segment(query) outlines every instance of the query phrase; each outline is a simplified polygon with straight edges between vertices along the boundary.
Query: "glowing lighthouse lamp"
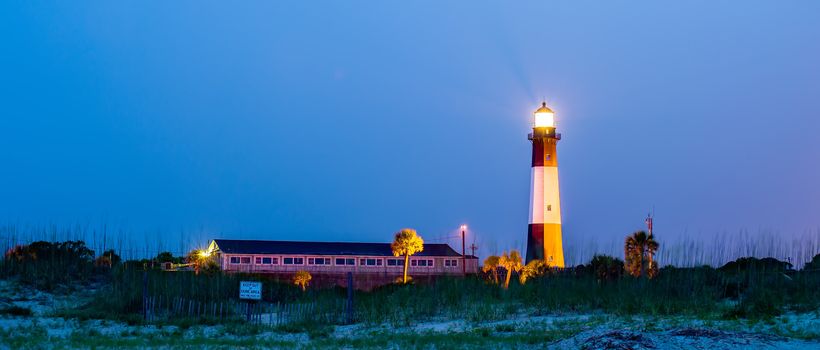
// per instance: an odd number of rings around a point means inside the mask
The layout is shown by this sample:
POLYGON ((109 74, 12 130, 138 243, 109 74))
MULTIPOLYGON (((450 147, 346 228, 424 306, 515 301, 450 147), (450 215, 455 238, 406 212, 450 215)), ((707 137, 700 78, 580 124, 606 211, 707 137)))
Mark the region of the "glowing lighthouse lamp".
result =
POLYGON ((557 150, 557 143, 561 138, 561 134, 556 133, 554 112, 544 102, 534 113, 534 124, 532 133, 527 136, 532 143, 532 160, 530 206, 526 258, 526 263, 535 260, 545 260, 551 267, 564 267, 564 260, 562 240, 560 201, 558 175, 557 150))

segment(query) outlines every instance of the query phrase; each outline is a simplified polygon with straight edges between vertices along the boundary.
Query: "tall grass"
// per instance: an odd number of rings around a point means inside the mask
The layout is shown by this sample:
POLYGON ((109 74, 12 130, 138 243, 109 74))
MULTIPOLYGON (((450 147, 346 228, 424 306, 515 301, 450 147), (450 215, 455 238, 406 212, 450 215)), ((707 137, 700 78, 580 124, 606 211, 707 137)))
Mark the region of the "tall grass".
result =
MULTIPOLYGON (((623 275, 601 280, 591 269, 578 268, 552 272, 521 285, 514 279, 508 291, 478 276, 463 278, 439 278, 432 282, 407 285, 387 285, 369 292, 357 291, 354 299, 356 319, 362 322, 401 325, 437 318, 457 318, 475 321, 501 319, 518 313, 543 314, 558 312, 605 312, 619 314, 685 315, 738 318, 770 317, 784 312, 816 310, 820 307, 820 270, 795 271, 764 263, 736 264, 721 268, 725 260, 736 255, 750 256, 771 254, 781 258, 789 255, 793 264, 801 266, 820 250, 816 236, 808 234, 800 244, 779 241, 769 236, 741 237, 718 239, 708 245, 689 240, 663 245, 658 258, 665 266, 658 277, 650 281, 623 275)), ((263 299, 270 302, 297 303, 305 302, 344 305, 345 291, 340 288, 302 291, 291 283, 260 275, 237 274, 148 271, 139 263, 124 263, 109 269, 91 269, 86 276, 96 276, 106 281, 95 300, 82 308, 89 315, 108 318, 133 317, 142 311, 143 279, 149 296, 166 299, 181 298, 203 302, 218 302, 237 298, 240 279, 263 281, 263 299)), ((64 271, 87 271, 76 266, 89 266, 90 259, 68 259, 65 254, 55 254, 23 265, 5 258, 0 268, 0 277, 13 277, 35 281, 57 277, 53 283, 66 283, 84 280, 64 271)), ((8 247, 13 247, 36 235, 14 226, 7 226, 1 229, 8 247)), ((75 238, 89 233, 78 228, 59 230, 55 228, 44 232, 55 238, 60 235, 75 238)), ((97 253, 112 245, 91 243, 97 253)))

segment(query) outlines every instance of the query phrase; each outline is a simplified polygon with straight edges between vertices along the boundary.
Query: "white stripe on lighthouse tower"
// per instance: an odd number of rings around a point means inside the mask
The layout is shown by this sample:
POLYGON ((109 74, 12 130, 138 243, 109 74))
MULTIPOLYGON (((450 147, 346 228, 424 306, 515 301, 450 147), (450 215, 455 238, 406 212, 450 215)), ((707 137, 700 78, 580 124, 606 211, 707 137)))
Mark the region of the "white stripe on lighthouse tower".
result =
POLYGON ((561 224, 560 198, 558 182, 558 168, 550 166, 537 166, 532 168, 531 177, 531 188, 530 209, 529 224, 561 224))

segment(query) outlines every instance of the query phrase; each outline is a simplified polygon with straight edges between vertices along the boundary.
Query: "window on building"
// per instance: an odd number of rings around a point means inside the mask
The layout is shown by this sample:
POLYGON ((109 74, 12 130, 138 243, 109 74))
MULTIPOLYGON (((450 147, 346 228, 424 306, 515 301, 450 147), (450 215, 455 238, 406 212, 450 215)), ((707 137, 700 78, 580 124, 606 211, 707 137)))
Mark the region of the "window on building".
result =
POLYGON ((268 257, 264 257, 263 259, 262 257, 262 264, 264 264, 268 265, 272 264, 272 258, 268 257))
POLYGON ((434 260, 430 259, 411 259, 411 266, 426 267, 433 267, 434 265, 434 260))
POLYGON ((255 264, 260 265, 258 264, 262 264, 262 258, 260 257, 255 257, 255 264))
POLYGON ((387 259, 387 266, 404 266, 404 260, 402 259, 387 259))
POLYGON ((283 264, 286 265, 303 265, 304 263, 304 258, 299 258, 285 257, 287 258, 283 258, 283 264))
POLYGON ((547 211, 551 211, 551 205, 547 205, 547 211))
POLYGON ((240 261, 239 257, 230 257, 230 263, 233 264, 239 264, 240 262, 240 261))
POLYGON ((360 265, 363 266, 381 266, 382 264, 382 259, 370 258, 366 258, 368 259, 360 259, 360 265))
POLYGON ((443 262, 445 262, 445 267, 457 267, 458 265, 458 260, 456 259, 447 259, 443 262))
POLYGON ((273 265, 277 265, 279 263, 278 260, 280 260, 276 257, 275 257, 273 258, 272 259, 272 263, 273 265))
POLYGON ((330 258, 308 258, 308 265, 330 265, 330 258))
POLYGON ((335 264, 341 266, 347 265, 350 266, 354 266, 355 264, 355 259, 351 258, 337 258, 335 264))
POLYGON ((251 262, 251 258, 249 257, 240 257, 240 263, 243 264, 250 264, 251 262))

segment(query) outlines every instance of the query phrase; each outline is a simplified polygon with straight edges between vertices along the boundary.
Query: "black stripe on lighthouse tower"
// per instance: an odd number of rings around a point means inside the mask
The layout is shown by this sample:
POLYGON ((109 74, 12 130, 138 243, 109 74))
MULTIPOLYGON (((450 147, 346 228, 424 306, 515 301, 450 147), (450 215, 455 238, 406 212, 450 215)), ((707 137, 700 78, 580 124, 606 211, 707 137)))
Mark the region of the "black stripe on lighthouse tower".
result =
POLYGON ((543 222, 538 224, 528 224, 528 238, 526 256, 526 263, 536 259, 541 260, 545 260, 544 253, 544 226, 543 222))

